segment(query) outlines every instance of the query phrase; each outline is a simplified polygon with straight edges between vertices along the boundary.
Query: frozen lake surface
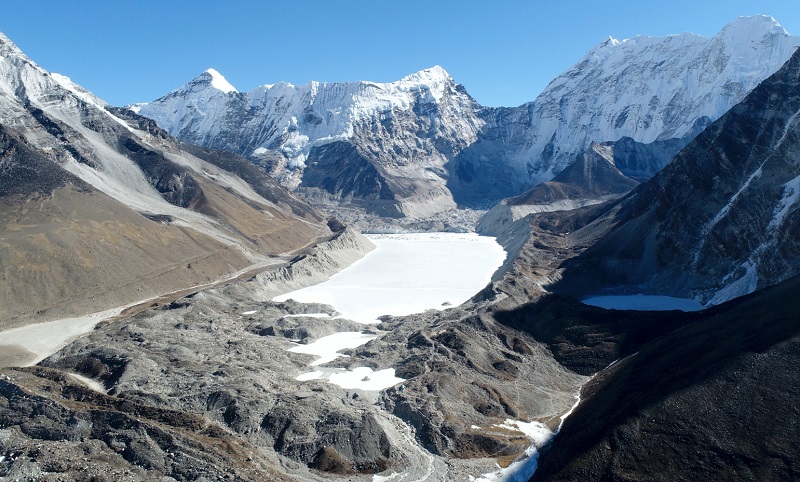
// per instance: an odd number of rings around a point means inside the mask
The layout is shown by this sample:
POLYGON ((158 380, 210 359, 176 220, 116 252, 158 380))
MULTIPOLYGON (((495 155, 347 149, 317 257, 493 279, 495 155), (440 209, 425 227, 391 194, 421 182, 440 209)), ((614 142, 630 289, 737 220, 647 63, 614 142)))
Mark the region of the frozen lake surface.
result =
POLYGON ((375 323, 379 315, 406 315, 432 308, 442 309, 465 302, 488 284, 494 271, 502 265, 506 254, 494 238, 482 236, 472 233, 416 233, 391 235, 367 235, 377 248, 349 267, 333 276, 326 282, 276 297, 275 302, 290 299, 302 302, 313 302, 330 304, 346 318, 363 323, 375 323))
POLYGON ((670 297, 669 296, 647 295, 636 294, 636 295, 604 296, 594 297, 582 300, 582 303, 607 309, 646 311, 666 311, 670 310, 691 311, 698 311, 706 308, 695 300, 691 299, 670 297))
MULTIPOLYGON (((322 283, 276 297, 275 301, 292 300, 330 304, 345 318, 366 324, 376 323, 381 315, 406 315, 421 312, 431 308, 442 309, 464 303, 489 283, 492 275, 503 263, 506 253, 494 238, 481 236, 471 233, 417 233, 393 235, 366 235, 377 247, 354 264, 322 283)), ((374 371, 366 366, 348 370, 318 367, 340 356, 339 351, 348 348, 354 348, 374 339, 377 335, 358 332, 343 332, 321 338, 312 343, 293 347, 289 351, 312 354, 318 357, 311 365, 312 370, 296 378, 301 381, 324 379, 347 389, 380 390, 404 381, 394 376, 394 368, 387 368, 374 371)), ((324 315, 318 322, 324 323, 324 315)))

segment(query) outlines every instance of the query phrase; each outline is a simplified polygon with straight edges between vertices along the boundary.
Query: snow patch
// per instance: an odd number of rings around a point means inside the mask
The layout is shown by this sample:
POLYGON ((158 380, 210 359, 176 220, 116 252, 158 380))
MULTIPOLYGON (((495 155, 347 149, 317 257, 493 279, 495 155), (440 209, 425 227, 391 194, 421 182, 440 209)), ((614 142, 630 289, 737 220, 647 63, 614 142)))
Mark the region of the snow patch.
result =
POLYGON ((359 332, 340 332, 320 338, 312 343, 303 345, 298 345, 289 349, 290 352, 317 355, 318 359, 311 363, 311 366, 316 366, 327 363, 343 355, 337 352, 345 349, 358 347, 376 338, 378 335, 359 332))
POLYGON ((547 426, 542 423, 536 421, 526 422, 510 419, 506 419, 504 423, 494 425, 497 427, 509 430, 516 430, 521 432, 531 439, 535 446, 540 447, 549 440, 553 433, 547 426))
POLYGON ((795 205, 800 199, 800 176, 799 176, 784 184, 783 193, 782 197, 775 209, 773 217, 768 226, 768 231, 774 232, 782 226, 785 218, 788 214, 791 207, 795 205))
POLYGON ((296 318, 300 317, 319 318, 332 318, 332 315, 328 313, 303 313, 299 314, 292 314, 284 315, 284 318, 296 318))
POLYGON ((368 367, 359 367, 349 371, 344 371, 331 374, 327 379, 332 383, 346 389, 355 389, 379 391, 405 381, 404 379, 395 376, 395 369, 391 368, 375 371, 368 367))
POLYGON ((723 283, 727 281, 743 271, 739 278, 731 282, 726 287, 719 290, 709 302, 710 305, 716 305, 741 296, 751 293, 757 288, 758 278, 756 265, 752 257, 746 261, 737 269, 725 277, 723 283))
POLYGON ((408 473, 401 473, 393 472, 387 476, 376 475, 378 474, 373 475, 372 482, 391 482, 398 481, 398 482, 403 480, 407 477, 408 473))

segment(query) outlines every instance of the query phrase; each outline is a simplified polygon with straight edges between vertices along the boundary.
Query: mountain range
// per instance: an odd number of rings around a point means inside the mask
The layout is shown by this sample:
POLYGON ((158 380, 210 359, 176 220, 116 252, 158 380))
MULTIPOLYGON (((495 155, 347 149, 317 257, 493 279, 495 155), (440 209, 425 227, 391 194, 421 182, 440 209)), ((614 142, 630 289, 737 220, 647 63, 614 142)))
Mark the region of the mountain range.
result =
POLYGON ((214 282, 243 270, 282 262, 282 256, 293 256, 311 242, 332 236, 325 219, 306 203, 297 199, 242 157, 180 144, 161 130, 150 120, 113 108, 63 76, 46 72, 21 52, 7 37, 0 35, 0 197, 3 234, 0 240, 0 319, 3 327, 80 315, 156 297, 169 292, 214 282))
POLYGON ((152 118, 169 133, 187 142, 234 152, 254 160, 285 185, 315 200, 331 200, 356 205, 386 217, 422 217, 455 207, 490 207, 502 198, 514 196, 558 174, 594 143, 616 142, 615 163, 625 175, 644 180, 659 171, 692 137, 738 102, 761 81, 777 70, 800 44, 800 38, 791 36, 770 16, 740 17, 711 38, 688 33, 663 37, 636 37, 622 41, 610 38, 592 49, 572 67, 552 81, 534 101, 515 108, 483 108, 441 66, 424 70, 392 83, 359 82, 345 83, 311 82, 301 87, 279 82, 240 93, 212 68, 158 100, 133 106, 140 114, 152 118))
MULTIPOLYGON (((0 33, 0 331, 117 308, 116 317, 30 367, 4 368, 0 378, 0 477, 24 480, 315 480, 468 479, 478 467, 505 466, 530 452, 530 441, 515 420, 558 432, 540 451, 534 480, 798 479, 796 383, 800 252, 797 241, 800 183, 800 44, 768 16, 739 18, 710 39, 691 34, 604 41, 549 85, 535 101, 515 108, 482 108, 439 66, 391 83, 268 85, 241 94, 213 69, 153 103, 113 108, 62 75, 46 72, 0 33), (270 301, 275 294, 320 281, 356 261, 373 248, 367 239, 319 211, 317 205, 359 209, 384 218, 423 218, 459 207, 490 207, 476 229, 497 236, 509 255, 484 289, 461 306, 398 317, 385 317, 373 328, 334 316, 330 305, 270 301), (323 368, 390 367, 405 381, 381 392, 342 388, 319 380, 297 381, 310 359, 285 349, 346 330, 378 337, 323 368), (707 307, 699 312, 608 310, 579 301, 597 294, 691 297, 707 307)), ((0 364, 25 365, 30 356, 4 344, 0 364)))

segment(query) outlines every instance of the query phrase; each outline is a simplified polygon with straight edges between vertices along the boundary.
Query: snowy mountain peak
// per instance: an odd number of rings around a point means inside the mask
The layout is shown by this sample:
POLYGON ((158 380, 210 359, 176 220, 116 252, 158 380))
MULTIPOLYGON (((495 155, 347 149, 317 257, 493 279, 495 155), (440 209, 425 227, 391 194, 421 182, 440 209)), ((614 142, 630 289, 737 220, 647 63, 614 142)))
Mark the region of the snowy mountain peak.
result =
POLYGON ((719 35, 729 37, 755 34, 759 36, 776 35, 788 36, 789 34, 774 18, 768 15, 757 15, 753 16, 745 16, 739 17, 727 25, 721 30, 719 35))
POLYGON ((0 31, 0 58, 9 59, 15 59, 14 62, 22 62, 30 65, 43 72, 43 70, 39 67, 17 47, 15 43, 0 31))
POLYGON ((421 70, 420 71, 409 75, 403 78, 400 82, 432 83, 452 80, 452 78, 446 70, 438 65, 433 66, 433 67, 421 70))
POLYGON ((237 89, 230 84, 219 72, 212 68, 208 68, 201 76, 206 76, 210 77, 210 85, 215 88, 225 93, 237 92, 237 89))
POLYGON ((0 31, 0 52, 6 53, 6 52, 10 53, 12 52, 19 55, 24 55, 14 43, 4 34, 0 31))

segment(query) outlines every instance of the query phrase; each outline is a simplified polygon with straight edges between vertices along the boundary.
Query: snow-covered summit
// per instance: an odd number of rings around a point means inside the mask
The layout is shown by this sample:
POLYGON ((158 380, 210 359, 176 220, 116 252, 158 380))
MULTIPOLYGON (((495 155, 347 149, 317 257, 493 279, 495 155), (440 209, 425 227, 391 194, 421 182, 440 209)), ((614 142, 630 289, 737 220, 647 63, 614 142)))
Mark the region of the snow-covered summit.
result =
MULTIPOLYGON (((245 93, 236 93, 232 86, 227 92, 222 88, 208 89, 209 85, 224 78, 211 68, 185 85, 150 103, 138 106, 140 114, 155 119, 162 128, 189 141, 228 149, 248 155, 268 149, 277 149, 287 158, 290 168, 303 167, 310 150, 316 146, 353 137, 358 124, 409 112, 417 105, 452 105, 444 99, 452 99, 454 104, 474 104, 470 97, 455 89, 456 84, 448 73, 440 66, 435 66, 404 77, 396 82, 381 83, 369 81, 334 83, 312 81, 304 85, 295 85, 285 82, 261 85, 245 93)), ((473 137, 478 125, 465 127, 473 137)))
POLYGON ((536 121, 526 133, 528 149, 518 155, 519 160, 530 166, 530 171, 550 176, 564 168, 578 153, 582 152, 593 142, 617 141, 625 136, 644 144, 696 134, 696 123, 716 119, 738 102, 759 83, 780 68, 800 45, 800 37, 789 35, 771 16, 739 17, 711 38, 689 33, 664 36, 638 36, 620 41, 610 37, 592 49, 571 68, 553 80, 525 111, 536 121))
POLYGON ((208 68, 201 76, 204 80, 210 77, 209 82, 211 86, 223 92, 224 93, 237 92, 236 88, 231 85, 219 72, 212 68, 208 68))
POLYGON ((720 35, 731 37, 746 37, 753 34, 760 35, 780 35, 789 36, 789 33, 771 15, 756 15, 752 16, 743 16, 739 17, 727 25, 720 31, 720 35))

